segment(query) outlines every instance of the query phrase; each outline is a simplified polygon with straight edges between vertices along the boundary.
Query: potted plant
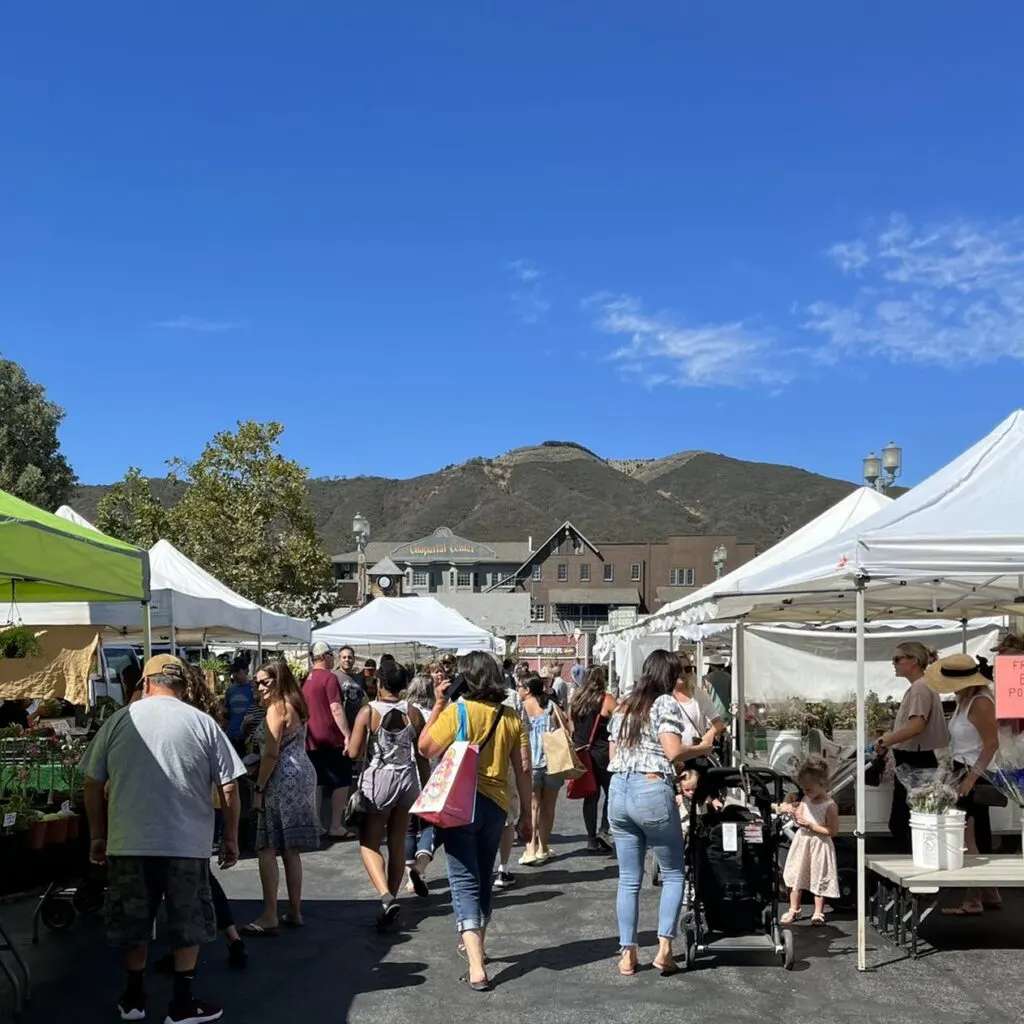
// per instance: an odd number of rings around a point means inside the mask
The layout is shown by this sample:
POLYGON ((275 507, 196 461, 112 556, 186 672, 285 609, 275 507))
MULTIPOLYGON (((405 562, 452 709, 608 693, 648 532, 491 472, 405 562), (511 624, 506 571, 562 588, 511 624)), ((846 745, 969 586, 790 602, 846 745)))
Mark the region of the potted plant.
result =
POLYGON ((0 631, 0 659, 22 659, 30 657, 39 657, 42 653, 42 648, 38 640, 38 635, 35 631, 24 626, 10 625, 0 631))

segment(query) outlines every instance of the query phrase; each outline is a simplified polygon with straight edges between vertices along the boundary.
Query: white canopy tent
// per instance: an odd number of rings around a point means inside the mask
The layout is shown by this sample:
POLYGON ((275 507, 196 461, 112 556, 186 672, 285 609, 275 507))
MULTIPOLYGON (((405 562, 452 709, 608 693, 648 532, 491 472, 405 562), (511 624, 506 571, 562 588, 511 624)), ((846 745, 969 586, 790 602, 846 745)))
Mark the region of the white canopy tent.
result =
POLYGON ((426 646, 443 649, 481 650, 496 654, 504 654, 504 641, 429 596, 400 598, 377 598, 360 609, 312 632, 313 641, 323 640, 335 647, 346 643, 356 645, 384 645, 414 642, 426 646))
MULTIPOLYGON (((1008 416, 993 432, 936 473, 860 524, 793 561, 747 578, 740 593, 718 597, 688 613, 690 623, 735 619, 777 621, 781 616, 811 621, 853 617, 856 625, 857 748, 865 748, 866 628, 867 619, 915 616, 967 617, 988 612, 1018 614, 1024 607, 1024 521, 1019 512, 1024 503, 1024 410, 1008 416)), ((857 778, 858 891, 858 970, 866 968, 865 792, 864 763, 859 761, 857 778)))
POLYGON ((892 505, 892 499, 870 488, 863 487, 854 491, 811 521, 754 558, 721 578, 667 605, 657 612, 615 634, 628 637, 673 631, 686 639, 699 639, 696 634, 691 635, 690 626, 715 620, 715 615, 699 615, 693 611, 715 605, 729 595, 745 593, 747 579, 766 572, 779 569, 854 527, 892 505))
MULTIPOLYGON (((292 642, 308 645, 311 628, 310 622, 267 610, 237 594, 164 540, 160 540, 150 549, 151 585, 151 622, 153 631, 166 631, 171 642, 176 634, 197 633, 206 639, 228 639, 240 637, 258 637, 273 643, 292 642)), ((69 602, 65 603, 25 603, 18 606, 21 620, 29 625, 98 625, 132 636, 143 630, 139 608, 116 602, 69 602)))

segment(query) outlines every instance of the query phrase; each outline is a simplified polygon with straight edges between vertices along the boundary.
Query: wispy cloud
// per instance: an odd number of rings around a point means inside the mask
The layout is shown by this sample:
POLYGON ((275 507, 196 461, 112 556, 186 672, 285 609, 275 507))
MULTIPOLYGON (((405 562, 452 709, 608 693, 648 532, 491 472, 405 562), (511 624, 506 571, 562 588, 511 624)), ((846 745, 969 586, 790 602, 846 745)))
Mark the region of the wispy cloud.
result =
POLYGON ((584 301, 584 308, 598 311, 594 326, 604 333, 629 339, 608 356, 622 372, 640 379, 647 388, 667 383, 685 386, 721 386, 740 387, 752 384, 783 384, 792 377, 771 362, 772 339, 754 330, 742 321, 685 326, 671 313, 652 314, 645 311, 640 300, 631 296, 602 293, 584 301))
POLYGON ((152 326, 157 329, 182 331, 202 333, 218 333, 227 332, 239 329, 241 325, 237 322, 212 320, 188 315, 180 315, 176 318, 154 322, 152 326))
POLYGON ((1024 360, 1024 217, 989 224, 958 219, 918 228, 902 215, 893 215, 886 224, 869 236, 833 245, 826 252, 844 274, 856 275, 860 284, 852 300, 842 303, 818 300, 806 307, 805 328, 825 338, 816 356, 830 362, 849 355, 874 355, 899 363, 933 364, 947 367, 991 363, 1004 358, 1024 360))
POLYGON ((525 324, 537 324, 552 306, 543 292, 544 269, 532 259, 522 258, 508 264, 507 269, 513 281, 513 289, 510 296, 513 310, 518 318, 525 324))

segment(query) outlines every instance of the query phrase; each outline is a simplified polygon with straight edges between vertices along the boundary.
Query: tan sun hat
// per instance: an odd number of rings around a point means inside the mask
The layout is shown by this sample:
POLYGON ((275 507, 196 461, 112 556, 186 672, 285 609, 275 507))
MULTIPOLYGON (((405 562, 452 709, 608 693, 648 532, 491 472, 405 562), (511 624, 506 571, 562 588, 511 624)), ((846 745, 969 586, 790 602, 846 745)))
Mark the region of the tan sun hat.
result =
POLYGON ((1000 636, 996 646, 990 649, 993 653, 1002 654, 1014 652, 1024 652, 1024 638, 1011 633, 1005 633, 1000 636))
POLYGON ((939 694, 955 693, 967 688, 979 686, 989 686, 989 681, 981 672, 977 660, 968 654, 954 654, 938 661, 929 666, 925 673, 924 680, 931 690, 939 694))

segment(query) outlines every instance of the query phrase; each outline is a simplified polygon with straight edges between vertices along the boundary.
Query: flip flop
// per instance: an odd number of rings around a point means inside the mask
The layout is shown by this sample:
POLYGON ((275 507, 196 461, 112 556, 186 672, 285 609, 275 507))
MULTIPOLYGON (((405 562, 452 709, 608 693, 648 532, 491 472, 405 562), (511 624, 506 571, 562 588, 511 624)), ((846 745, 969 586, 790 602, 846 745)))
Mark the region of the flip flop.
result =
POLYGON ((460 983, 468 984, 471 989, 478 992, 489 992, 493 990, 492 983, 486 977, 483 981, 475 982, 471 981, 467 973, 460 978, 460 983))
POLYGON ((543 864, 547 862, 551 859, 552 855, 549 851, 545 853, 540 855, 539 855, 534 859, 533 863, 538 865, 543 864))
POLYGON ((663 977, 667 977, 679 973, 680 969, 676 962, 662 963, 656 959, 652 961, 652 967, 660 972, 663 977))
POLYGON ((281 919, 281 924, 292 929, 300 929, 306 926, 304 921, 296 921, 291 915, 286 913, 281 919))
POLYGON ((537 863, 538 859, 530 854, 524 853, 519 859, 518 863, 523 866, 529 866, 537 863))
POLYGON ((254 922, 246 925, 239 929, 240 935, 252 938, 274 938, 278 937, 279 931, 277 927, 271 928, 262 926, 254 922))
POLYGON ((939 912, 944 916, 951 917, 983 916, 984 912, 983 908, 975 910, 973 909, 968 909, 961 905, 956 907, 944 908, 939 912))
POLYGON ((421 898, 425 898, 429 897, 430 893, 428 886, 418 869, 414 867, 409 869, 410 882, 416 895, 421 898))

